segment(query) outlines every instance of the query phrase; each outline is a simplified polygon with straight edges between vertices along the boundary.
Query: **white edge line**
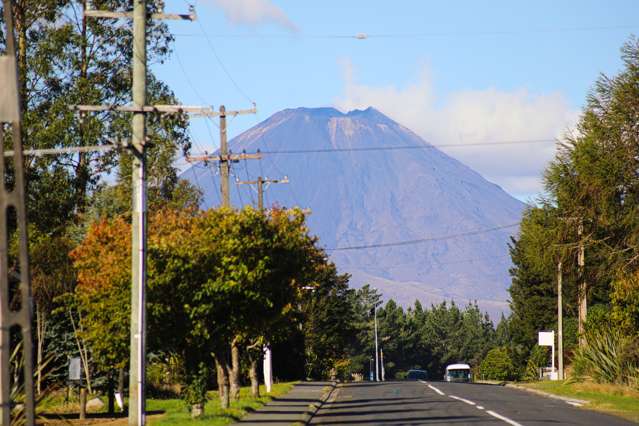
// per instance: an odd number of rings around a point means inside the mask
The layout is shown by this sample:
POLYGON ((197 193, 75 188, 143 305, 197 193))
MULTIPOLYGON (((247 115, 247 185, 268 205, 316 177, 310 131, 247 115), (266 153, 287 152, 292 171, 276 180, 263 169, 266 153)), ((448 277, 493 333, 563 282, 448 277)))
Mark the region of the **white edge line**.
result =
POLYGON ((486 410, 486 413, 490 414, 490 415, 507 423, 513 426, 522 426, 521 424, 514 421, 495 412, 491 410, 486 410))
POLYGON ((479 405, 475 406, 480 410, 484 410, 484 407, 479 405))
POLYGON ((466 399, 452 395, 449 395, 449 397, 460 401, 466 403, 466 404, 475 406, 476 404, 476 403, 467 399, 466 399))
POLYGON ((445 393, 440 390, 437 388, 431 385, 424 381, 420 380, 420 382, 427 385, 430 389, 434 391, 440 395, 445 396, 445 393))

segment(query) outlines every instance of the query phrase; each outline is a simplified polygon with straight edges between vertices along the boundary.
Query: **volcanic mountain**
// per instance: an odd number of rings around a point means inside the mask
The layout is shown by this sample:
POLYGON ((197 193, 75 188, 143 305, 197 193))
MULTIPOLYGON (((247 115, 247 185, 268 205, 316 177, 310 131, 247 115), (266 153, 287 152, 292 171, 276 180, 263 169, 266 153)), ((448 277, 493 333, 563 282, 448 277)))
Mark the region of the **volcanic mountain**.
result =
MULTIPOLYGON (((340 270, 352 274, 351 286, 357 287, 368 283, 380 290, 386 299, 391 298, 404 305, 410 305, 417 299, 424 305, 452 299, 461 304, 474 300, 494 317, 508 310, 509 260, 507 242, 515 233, 525 205, 468 167, 429 144, 409 130, 373 108, 343 113, 333 108, 299 108, 283 110, 231 140, 228 145, 234 153, 262 151, 263 160, 246 160, 233 164, 232 172, 237 180, 255 180, 257 176, 281 178, 287 175, 291 183, 270 185, 266 190, 265 205, 296 206, 310 209, 309 226, 340 270)), ((202 189, 204 196, 203 209, 220 204, 219 175, 214 164, 199 164, 185 171, 183 176, 202 189)), ((256 202, 255 187, 231 184, 232 204, 238 206, 256 202)))

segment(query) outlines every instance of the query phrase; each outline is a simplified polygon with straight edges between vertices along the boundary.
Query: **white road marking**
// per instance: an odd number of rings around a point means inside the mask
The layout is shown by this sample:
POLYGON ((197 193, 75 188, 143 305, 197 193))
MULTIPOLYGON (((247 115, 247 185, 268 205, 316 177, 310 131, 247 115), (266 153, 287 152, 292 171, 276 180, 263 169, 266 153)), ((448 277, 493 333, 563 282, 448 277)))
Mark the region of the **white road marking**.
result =
MULTIPOLYGON (((523 426, 523 425, 497 413, 491 410, 486 410, 485 412, 498 419, 513 426, 523 426)), ((459 397, 453 395, 449 395, 449 397, 463 402, 470 405, 475 406, 480 410, 484 410, 484 407, 476 404, 475 402, 459 397)), ((445 396, 444 392, 422 380, 418 381, 427 385, 430 389, 434 391, 440 395, 445 396)))
POLYGON ((476 405, 476 403, 467 399, 466 399, 452 395, 449 395, 449 397, 463 402, 470 405, 476 405))
POLYGON ((583 403, 577 401, 573 401, 569 400, 564 402, 566 402, 566 403, 574 406, 579 407, 583 406, 583 403))
POLYGON ((507 423, 513 426, 522 426, 521 424, 516 422, 493 411, 487 409, 486 413, 490 414, 490 415, 507 423))
POLYGON ((424 381, 420 380, 420 382, 427 385, 430 389, 434 391, 440 395, 445 396, 445 393, 440 390, 437 388, 431 385, 424 381))

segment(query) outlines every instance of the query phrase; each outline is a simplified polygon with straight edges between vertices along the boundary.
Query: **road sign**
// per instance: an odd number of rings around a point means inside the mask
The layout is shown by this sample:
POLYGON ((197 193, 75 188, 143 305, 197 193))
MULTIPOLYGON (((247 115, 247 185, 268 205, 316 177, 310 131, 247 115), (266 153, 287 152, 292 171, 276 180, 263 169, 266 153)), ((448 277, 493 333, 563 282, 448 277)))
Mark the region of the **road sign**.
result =
POLYGON ((541 346, 554 346, 554 340, 555 342, 554 335, 555 335, 554 331, 549 331, 551 332, 539 332, 538 335, 538 344, 541 346))

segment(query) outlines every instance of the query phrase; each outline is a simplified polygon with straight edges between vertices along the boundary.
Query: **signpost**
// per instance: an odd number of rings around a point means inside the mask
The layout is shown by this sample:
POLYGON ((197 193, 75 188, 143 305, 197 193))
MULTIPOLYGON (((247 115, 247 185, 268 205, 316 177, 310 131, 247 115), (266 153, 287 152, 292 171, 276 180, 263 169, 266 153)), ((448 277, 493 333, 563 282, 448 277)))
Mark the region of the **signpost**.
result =
POLYGON ((551 346, 551 371, 550 380, 557 380, 558 378, 557 372, 555 368, 555 334, 554 330, 549 332, 538 332, 538 344, 541 346, 551 346))

